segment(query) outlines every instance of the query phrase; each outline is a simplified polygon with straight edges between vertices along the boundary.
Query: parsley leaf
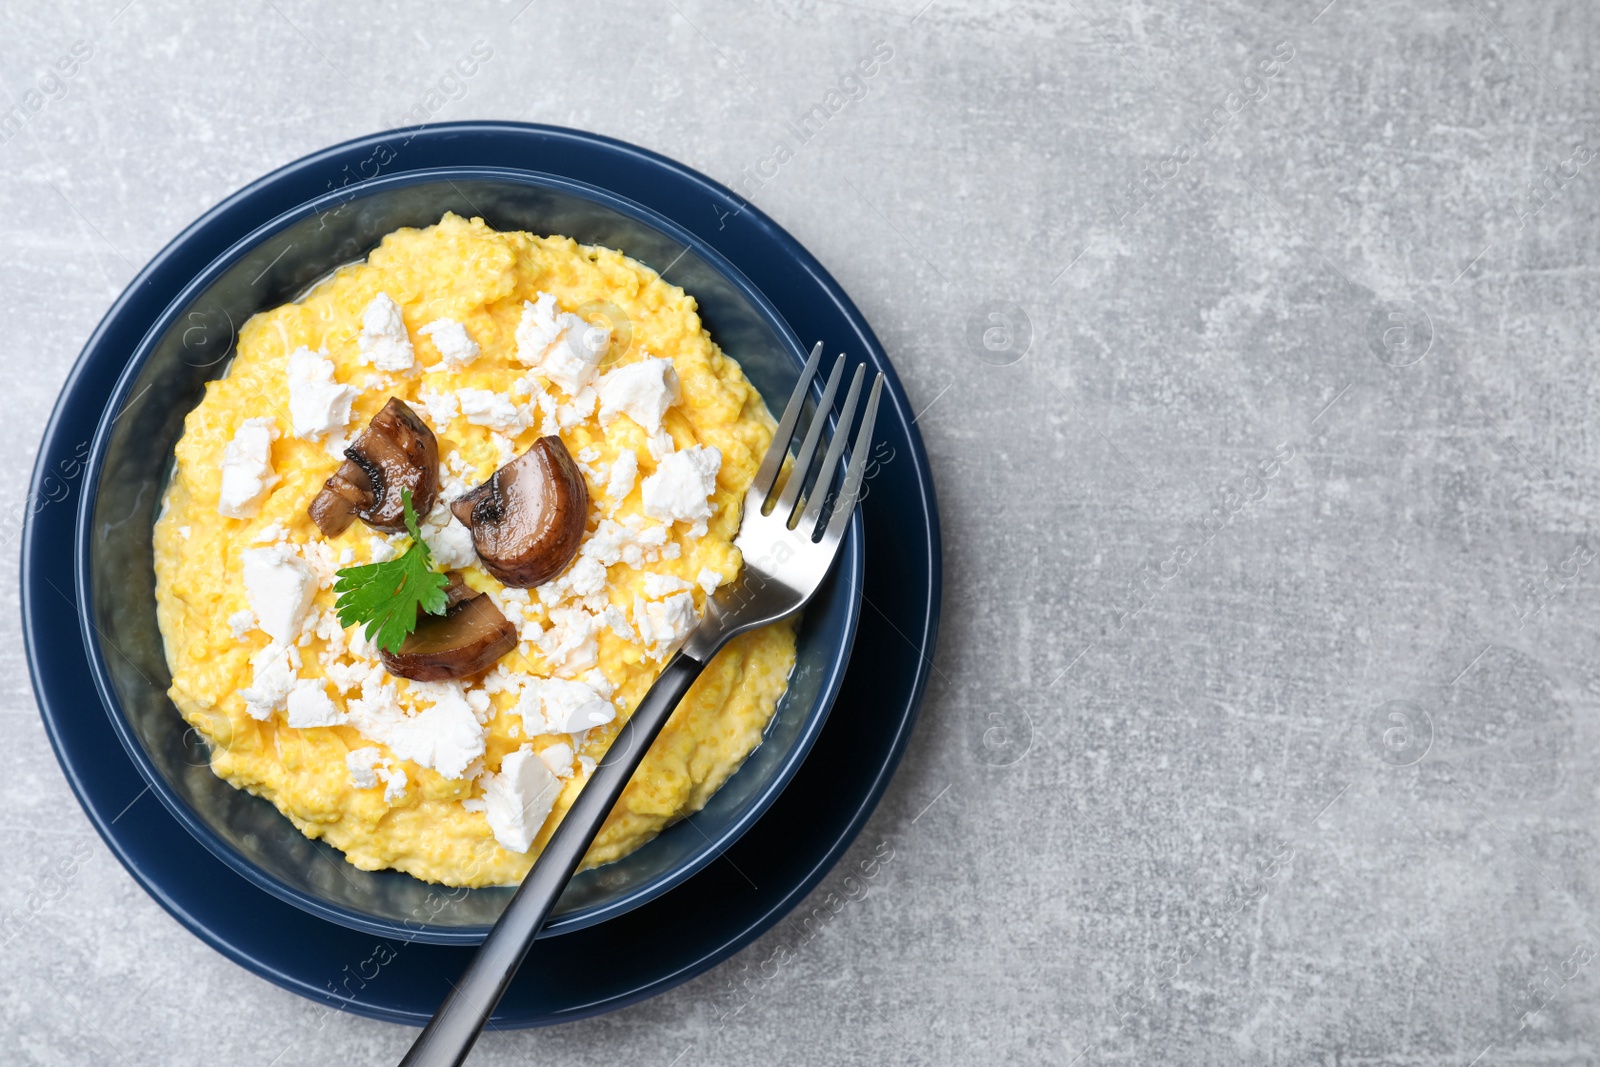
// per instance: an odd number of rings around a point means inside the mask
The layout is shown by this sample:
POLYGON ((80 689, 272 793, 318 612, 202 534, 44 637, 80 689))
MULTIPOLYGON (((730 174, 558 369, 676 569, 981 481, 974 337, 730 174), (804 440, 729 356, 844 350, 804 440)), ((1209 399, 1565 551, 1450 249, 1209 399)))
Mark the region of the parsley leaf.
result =
POLYGON ((336 611, 342 626, 365 624, 365 632, 379 647, 395 653, 409 634, 415 629, 420 612, 444 614, 448 577, 432 569, 431 553, 420 533, 409 490, 404 490, 402 496, 405 523, 412 542, 405 552, 388 561, 344 568, 335 573, 336 611))

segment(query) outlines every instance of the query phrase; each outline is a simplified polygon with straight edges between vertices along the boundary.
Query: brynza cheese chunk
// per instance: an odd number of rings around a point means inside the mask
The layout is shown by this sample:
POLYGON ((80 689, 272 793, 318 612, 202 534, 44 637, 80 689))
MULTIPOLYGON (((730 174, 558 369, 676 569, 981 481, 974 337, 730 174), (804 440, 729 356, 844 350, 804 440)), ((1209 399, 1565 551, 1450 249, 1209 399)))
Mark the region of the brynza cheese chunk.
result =
POLYGON ((413 368, 414 352, 399 305, 385 293, 380 292, 363 310, 362 329, 358 337, 358 346, 364 361, 388 372, 404 372, 413 368))
POLYGON ((555 296, 541 291, 534 302, 524 302, 523 314, 515 333, 518 361, 534 369, 572 396, 593 380, 597 366, 610 344, 610 331, 607 327, 591 325, 576 314, 560 311, 555 296))
POLYGON ((615 718, 616 708, 587 682, 555 678, 547 679, 527 676, 522 684, 522 690, 512 711, 521 716, 526 734, 572 734, 611 722, 615 718))
POLYGON ((298 679, 297 672, 302 664, 298 649, 292 645, 269 643, 251 655, 252 681, 251 686, 238 690, 239 696, 246 701, 246 712, 253 718, 263 721, 270 719, 273 713, 284 708, 288 696, 298 679))
POLYGON ((440 318, 419 329, 419 335, 430 337, 445 364, 454 367, 461 367, 471 363, 480 354, 479 346, 470 336, 462 324, 452 319, 440 318))
MULTIPOLYGON (((659 600, 649 600, 636 595, 634 603, 633 623, 651 658, 659 660, 695 628, 700 618, 691 591, 672 592, 659 600)), ((649 585, 647 577, 646 589, 648 595, 649 585)))
POLYGON ((248 601, 261 629, 277 644, 289 644, 299 636, 318 584, 311 567, 296 554, 292 546, 280 543, 263 548, 246 550, 241 553, 243 580, 248 601))
POLYGON ((713 513, 709 498, 714 491, 722 457, 720 451, 714 447, 697 445, 665 456, 660 461, 655 472, 643 480, 641 488, 643 510, 645 514, 664 522, 680 521, 691 522, 710 518, 713 513))
MULTIPOLYGON (((385 681, 382 670, 374 670, 361 682, 361 696, 348 704, 348 723, 368 740, 387 745, 396 757, 438 771, 444 778, 463 778, 484 754, 486 733, 460 682, 413 683, 412 693, 432 702, 432 706, 410 715, 399 705, 395 686, 385 681)), ((486 709, 486 695, 480 690, 476 695, 486 709)))
POLYGON ((638 458, 636 453, 630 450, 622 450, 611 465, 606 486, 606 497, 614 503, 620 503, 627 497, 634 487, 638 471, 638 458))
POLYGON ((497 842, 509 852, 527 853, 549 814, 562 787, 561 782, 532 750, 526 745, 502 758, 501 771, 481 778, 487 820, 497 842))
POLYGON ((609 425, 619 414, 628 416, 651 436, 660 433, 665 412, 681 398, 680 381, 669 359, 647 357, 641 361, 622 367, 603 376, 598 384, 599 402, 599 420, 603 426, 609 425))
POLYGON ((335 364, 325 354, 302 345, 288 357, 287 379, 292 430, 295 436, 310 440, 327 437, 327 451, 336 456, 343 456, 344 432, 351 419, 351 407, 360 392, 355 387, 338 384, 335 377, 335 364))
POLYGON ((528 407, 515 404, 503 395, 486 389, 464 388, 455 393, 462 414, 469 423, 485 427, 497 432, 514 436, 531 426, 533 419, 528 407))
POLYGON ((275 420, 269 417, 257 417, 244 420, 225 447, 221 467, 221 486, 217 510, 222 516, 241 519, 253 517, 273 485, 279 480, 274 473, 271 461, 271 443, 278 435, 275 420))
POLYGON ((320 679, 299 679, 287 695, 288 726, 298 729, 344 725, 345 717, 327 694, 324 681, 320 679))

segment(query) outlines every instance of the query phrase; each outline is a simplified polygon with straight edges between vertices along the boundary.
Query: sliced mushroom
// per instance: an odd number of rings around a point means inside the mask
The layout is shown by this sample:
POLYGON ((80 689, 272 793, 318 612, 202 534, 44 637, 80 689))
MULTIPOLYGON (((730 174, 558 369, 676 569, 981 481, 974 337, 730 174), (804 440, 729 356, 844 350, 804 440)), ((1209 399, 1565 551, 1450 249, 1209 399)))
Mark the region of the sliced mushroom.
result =
POLYGON ((538 439, 530 449, 495 472, 489 479, 450 504, 457 518, 472 530, 474 546, 485 570, 507 586, 532 588, 558 575, 578 553, 588 515, 588 491, 583 477, 559 437, 547 436, 538 439))
POLYGON ((448 582, 445 590, 446 600, 445 613, 449 611, 465 601, 481 595, 478 591, 474 590, 465 582, 461 572, 457 571, 447 571, 446 575, 448 582))
POLYGON ((443 615, 422 614, 414 630, 394 653, 380 649, 380 657, 388 673, 418 681, 436 681, 469 677, 487 669, 517 645, 518 632, 489 598, 467 586, 458 572, 450 572, 450 585, 446 588, 447 608, 443 615))
POLYGON ((347 461, 329 478, 307 510, 324 536, 338 536, 358 517, 373 529, 388 533, 405 531, 402 492, 410 489, 414 509, 419 519, 430 511, 438 495, 438 448, 434 433, 407 404, 393 396, 345 452, 347 461))

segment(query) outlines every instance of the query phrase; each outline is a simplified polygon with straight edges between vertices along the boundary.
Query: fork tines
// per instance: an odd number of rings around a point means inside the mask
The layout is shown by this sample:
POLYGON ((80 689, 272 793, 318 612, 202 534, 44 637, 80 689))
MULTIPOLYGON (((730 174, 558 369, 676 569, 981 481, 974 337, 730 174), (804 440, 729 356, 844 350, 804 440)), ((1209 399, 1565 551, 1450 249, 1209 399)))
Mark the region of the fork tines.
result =
POLYGON ((777 512, 790 529, 799 528, 809 540, 837 541, 858 499, 883 382, 882 372, 876 375, 853 447, 841 490, 836 498, 829 497, 859 400, 866 367, 858 364, 820 466, 814 464, 845 368, 846 358, 840 353, 825 384, 821 400, 803 438, 792 468, 775 503, 768 506, 808 393, 820 363, 823 345, 820 341, 813 348, 781 418, 770 447, 751 487, 761 492, 762 514, 777 512), (823 508, 832 503, 825 517, 823 508))

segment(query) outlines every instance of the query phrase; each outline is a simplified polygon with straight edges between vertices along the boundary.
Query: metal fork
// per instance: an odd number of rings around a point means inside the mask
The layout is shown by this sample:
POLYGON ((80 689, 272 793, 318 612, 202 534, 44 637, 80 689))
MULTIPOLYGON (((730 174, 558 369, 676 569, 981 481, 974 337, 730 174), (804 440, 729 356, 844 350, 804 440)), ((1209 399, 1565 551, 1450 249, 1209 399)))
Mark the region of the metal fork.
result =
POLYGON ((845 356, 837 357, 818 407, 780 490, 779 481, 824 346, 818 341, 788 401, 770 447, 746 495, 740 529, 735 541, 745 558, 741 576, 709 597, 704 618, 683 642, 613 742, 479 950, 403 1060, 400 1067, 455 1067, 462 1064, 600 827, 673 710, 716 652, 736 635, 793 614, 814 595, 834 563, 845 526, 858 501, 883 381, 881 372, 873 381, 839 494, 827 503, 862 388, 865 366, 857 366, 821 465, 814 462, 845 368, 845 356))

